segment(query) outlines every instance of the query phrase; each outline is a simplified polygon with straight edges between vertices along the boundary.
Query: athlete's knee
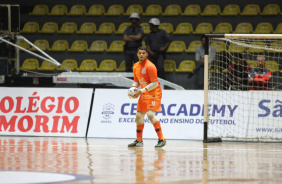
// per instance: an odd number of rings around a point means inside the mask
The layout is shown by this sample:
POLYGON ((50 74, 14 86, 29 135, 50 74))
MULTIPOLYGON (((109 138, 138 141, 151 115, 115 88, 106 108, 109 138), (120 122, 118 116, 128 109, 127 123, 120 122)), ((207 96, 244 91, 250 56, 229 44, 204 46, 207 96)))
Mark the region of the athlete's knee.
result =
POLYGON ((136 123, 137 125, 141 125, 144 124, 144 119, 145 113, 141 112, 138 111, 136 114, 136 123))
POLYGON ((157 122, 158 120, 156 116, 156 112, 151 110, 150 110, 147 112, 147 116, 151 123, 153 124, 157 122))

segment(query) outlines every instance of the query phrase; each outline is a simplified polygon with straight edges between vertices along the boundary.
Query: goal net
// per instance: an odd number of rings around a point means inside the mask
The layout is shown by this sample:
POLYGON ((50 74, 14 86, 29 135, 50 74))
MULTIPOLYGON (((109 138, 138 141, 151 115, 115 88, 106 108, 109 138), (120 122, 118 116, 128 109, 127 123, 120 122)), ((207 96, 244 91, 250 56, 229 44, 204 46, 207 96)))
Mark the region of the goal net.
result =
POLYGON ((215 140, 248 141, 261 142, 282 142, 282 80, 281 76, 282 52, 282 35, 254 34, 226 34, 224 35, 207 35, 206 47, 206 56, 215 54, 214 60, 211 63, 205 62, 208 66, 205 72, 205 105, 204 134, 204 142, 215 140), (207 52, 208 47, 215 47, 216 53, 207 52))

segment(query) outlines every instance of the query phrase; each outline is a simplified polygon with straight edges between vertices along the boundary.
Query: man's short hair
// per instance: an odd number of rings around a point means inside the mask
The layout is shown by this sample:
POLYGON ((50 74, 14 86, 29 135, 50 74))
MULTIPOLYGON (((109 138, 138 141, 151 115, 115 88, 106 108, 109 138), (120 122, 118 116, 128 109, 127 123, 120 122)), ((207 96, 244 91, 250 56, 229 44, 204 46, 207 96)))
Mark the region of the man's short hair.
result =
POLYGON ((263 55, 259 55, 258 54, 257 59, 259 58, 263 58, 263 60, 265 60, 265 56, 263 55))
POLYGON ((138 46, 137 52, 140 50, 146 50, 144 51, 148 52, 147 49, 147 47, 145 46, 140 46, 139 48, 138 46))
POLYGON ((200 40, 203 40, 201 39, 206 38, 206 37, 203 33, 203 36, 202 34, 200 40))

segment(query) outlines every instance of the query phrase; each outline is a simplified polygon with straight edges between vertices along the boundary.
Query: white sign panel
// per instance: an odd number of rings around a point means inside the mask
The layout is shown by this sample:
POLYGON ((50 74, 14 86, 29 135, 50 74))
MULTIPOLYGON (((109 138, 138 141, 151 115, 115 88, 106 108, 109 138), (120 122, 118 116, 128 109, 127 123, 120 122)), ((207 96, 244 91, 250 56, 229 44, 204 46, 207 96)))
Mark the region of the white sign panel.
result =
POLYGON ((252 138, 260 137, 269 138, 282 138, 282 102, 282 92, 280 91, 267 91, 267 93, 264 91, 253 91, 251 97, 252 95, 252 100, 250 104, 250 115, 249 119, 250 119, 249 123, 250 123, 247 134, 247 137, 252 138))
MULTIPOLYGON (((94 102, 92 109, 91 119, 88 132, 88 137, 117 138, 136 138, 136 124, 135 119, 137 104, 137 99, 130 99, 128 98, 126 89, 95 89, 94 102)), ((163 90, 162 107, 162 111, 156 115, 159 120, 160 120, 163 133, 165 138, 170 139, 188 139, 203 140, 203 91, 183 90, 163 90)), ((143 138, 157 138, 157 135, 152 124, 151 124, 145 115, 145 127, 143 133, 143 138)))
MULTIPOLYGON (((213 136, 242 138, 269 137, 282 137, 282 128, 281 124, 282 108, 281 92, 267 91, 224 91, 220 92, 210 91, 209 106, 209 131, 213 136)), ((135 119, 137 103, 137 99, 133 100, 128 98, 126 89, 96 89, 92 111, 91 120, 88 133, 88 137, 130 138, 136 138, 136 124, 135 119)), ((203 106, 204 102, 203 95, 203 91, 185 90, 163 90, 162 111, 156 114, 161 123, 164 137, 168 139, 190 139, 203 140, 203 106)), ((143 138, 157 138, 154 128, 146 117, 145 122, 145 127, 143 134, 143 138)))
POLYGON ((85 137, 87 126, 93 90, 91 89, 53 88, 0 88, 0 135, 13 135, 36 136, 54 136, 85 137))

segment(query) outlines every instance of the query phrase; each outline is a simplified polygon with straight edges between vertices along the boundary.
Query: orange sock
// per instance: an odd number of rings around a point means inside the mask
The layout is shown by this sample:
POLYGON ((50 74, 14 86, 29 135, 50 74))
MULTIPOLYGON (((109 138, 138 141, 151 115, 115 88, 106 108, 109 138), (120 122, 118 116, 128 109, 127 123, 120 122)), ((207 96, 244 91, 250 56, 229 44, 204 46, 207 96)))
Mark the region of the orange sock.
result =
POLYGON ((142 142, 142 138, 144 126, 144 124, 140 125, 137 125, 137 141, 142 142))
POLYGON ((159 121, 157 122, 154 124, 153 123, 156 132, 159 138, 160 139, 164 139, 162 132, 161 125, 159 121))

